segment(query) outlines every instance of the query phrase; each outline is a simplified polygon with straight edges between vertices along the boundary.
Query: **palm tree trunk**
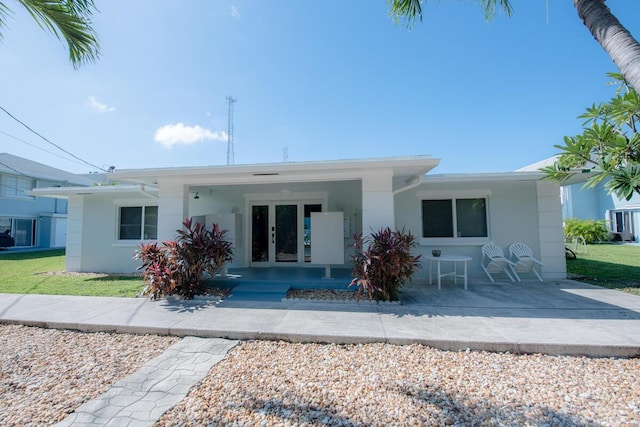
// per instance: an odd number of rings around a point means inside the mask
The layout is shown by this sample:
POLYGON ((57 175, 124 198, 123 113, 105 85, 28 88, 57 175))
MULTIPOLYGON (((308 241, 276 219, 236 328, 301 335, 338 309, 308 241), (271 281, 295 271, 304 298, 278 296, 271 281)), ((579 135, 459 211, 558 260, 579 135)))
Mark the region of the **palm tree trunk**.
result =
POLYGON ((636 89, 640 89, 640 44, 618 20, 611 12, 604 0, 573 0, 579 16, 591 33, 611 58, 627 81, 636 89))

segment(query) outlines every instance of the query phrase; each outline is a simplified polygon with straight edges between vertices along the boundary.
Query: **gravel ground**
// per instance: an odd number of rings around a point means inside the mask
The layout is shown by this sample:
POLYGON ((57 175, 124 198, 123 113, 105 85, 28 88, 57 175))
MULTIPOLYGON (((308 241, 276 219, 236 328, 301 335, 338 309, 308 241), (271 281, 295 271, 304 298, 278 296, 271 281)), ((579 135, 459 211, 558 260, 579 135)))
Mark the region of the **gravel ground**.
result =
MULTIPOLYGON (((640 359, 595 358, 477 352, 446 352, 418 345, 400 346, 381 344, 353 345, 331 345, 257 341, 248 341, 231 350, 227 358, 212 368, 207 377, 192 389, 189 395, 159 420, 157 426, 205 425, 392 426, 452 425, 505 426, 640 426, 640 359)), ((83 403, 103 393, 116 381, 133 372, 179 339, 175 337, 141 336, 98 333, 93 334, 15 326, 0 325, 0 426, 40 426, 57 422, 83 403)))
MULTIPOLYGON (((326 301, 357 301, 357 292, 350 290, 315 289, 289 289, 285 298, 292 299, 323 300, 326 301)), ((362 299, 366 299, 368 298, 365 294, 362 299)))
POLYGON ((157 426, 207 425, 266 426, 282 425, 377 426, 469 425, 486 426, 640 426, 640 359, 604 359, 478 352, 446 352, 418 345, 396 346, 383 344, 349 345, 296 344, 280 342, 249 341, 233 349, 225 360, 214 366, 206 378, 192 390, 186 398, 158 421, 157 426))
POLYGON ((160 354, 173 343, 180 341, 178 337, 140 336, 121 334, 87 333, 9 325, 0 325, 0 426, 37 426, 48 425, 62 420, 71 412, 85 402, 101 395, 114 383, 139 369, 144 363, 160 354))

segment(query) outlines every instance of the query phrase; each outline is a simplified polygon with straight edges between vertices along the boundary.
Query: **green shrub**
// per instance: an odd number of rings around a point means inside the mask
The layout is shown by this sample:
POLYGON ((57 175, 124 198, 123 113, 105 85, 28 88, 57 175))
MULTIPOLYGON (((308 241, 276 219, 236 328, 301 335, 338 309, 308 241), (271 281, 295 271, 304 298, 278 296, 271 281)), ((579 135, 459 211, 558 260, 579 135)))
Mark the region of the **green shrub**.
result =
POLYGON ((393 301, 398 300, 398 290, 406 281, 411 279, 416 270, 420 267, 419 256, 411 256, 411 249, 417 245, 414 236, 404 231, 392 231, 388 227, 372 233, 369 237, 363 239, 362 235, 354 235, 354 244, 357 253, 351 257, 354 263, 353 274, 354 278, 349 286, 358 286, 359 297, 365 292, 371 299, 393 301))
POLYGON ((572 218, 565 220, 564 228, 565 236, 576 236, 583 237, 587 243, 593 243, 599 241, 609 241, 609 231, 604 220, 584 220, 572 218))
POLYGON ((217 224, 213 225, 211 230, 207 230, 205 226, 199 223, 193 223, 189 218, 183 222, 184 230, 177 230, 178 235, 174 241, 164 242, 161 247, 154 243, 141 245, 133 258, 141 260, 143 264, 138 268, 144 270, 143 277, 146 285, 142 293, 156 299, 163 296, 176 294, 189 299, 204 291, 204 272, 208 273, 213 277, 224 264, 231 261, 233 255, 231 242, 225 239, 226 230, 220 230, 217 224))

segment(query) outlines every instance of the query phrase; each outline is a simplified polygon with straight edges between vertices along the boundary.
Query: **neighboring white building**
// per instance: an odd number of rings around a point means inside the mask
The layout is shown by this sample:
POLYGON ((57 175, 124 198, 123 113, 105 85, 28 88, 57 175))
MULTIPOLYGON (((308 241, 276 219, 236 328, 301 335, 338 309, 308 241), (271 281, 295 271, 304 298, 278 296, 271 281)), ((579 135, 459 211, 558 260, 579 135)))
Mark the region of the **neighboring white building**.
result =
MULTIPOLYGON (((317 267, 329 264, 338 267, 349 267, 354 233, 369 233, 382 227, 404 229, 417 236, 420 245, 415 252, 428 256, 436 247, 444 254, 470 255, 474 260, 469 264, 469 278, 485 277, 480 265, 482 245, 491 241, 505 248, 512 242, 525 242, 544 263, 543 274, 546 279, 566 278, 559 185, 541 179, 540 172, 521 172, 433 175, 429 173, 440 161, 427 155, 395 158, 200 167, 184 167, 114 171, 113 179, 136 184, 104 187, 37 189, 32 193, 68 199, 69 213, 67 248, 67 271, 129 272, 137 269, 132 257, 141 241, 171 241, 185 218, 191 217, 208 225, 215 223, 228 230, 235 247, 235 258, 230 267, 317 267)), ((428 261, 416 277, 426 277, 428 261)))
MULTIPOLYGON (((640 242, 640 195, 635 194, 630 200, 619 199, 615 194, 609 193, 605 186, 607 179, 592 188, 584 188, 585 183, 589 175, 579 174, 561 186, 561 202, 563 219, 575 218, 580 219, 605 220, 608 228, 616 240, 636 242, 640 242)), ((536 171, 543 167, 551 165, 556 161, 555 156, 522 168, 518 171, 536 171)))
POLYGON ((14 239, 16 247, 25 248, 37 247, 42 248, 50 248, 65 247, 67 216, 67 201, 35 196, 29 193, 32 189, 45 187, 88 186, 93 185, 95 181, 33 161, 6 153, 0 153, 0 233, 8 232, 14 239))

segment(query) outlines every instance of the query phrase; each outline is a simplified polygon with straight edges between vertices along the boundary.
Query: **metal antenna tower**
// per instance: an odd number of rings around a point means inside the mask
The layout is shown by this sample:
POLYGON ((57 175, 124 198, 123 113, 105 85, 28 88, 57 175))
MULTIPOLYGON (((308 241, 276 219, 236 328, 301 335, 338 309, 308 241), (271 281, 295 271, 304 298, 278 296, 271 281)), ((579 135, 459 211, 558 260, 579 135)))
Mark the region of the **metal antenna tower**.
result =
POLYGON ((232 96, 227 96, 226 99, 228 106, 228 128, 227 137, 228 141, 227 152, 227 165, 231 165, 235 164, 234 153, 233 120, 233 105, 237 100, 231 97, 232 96))

